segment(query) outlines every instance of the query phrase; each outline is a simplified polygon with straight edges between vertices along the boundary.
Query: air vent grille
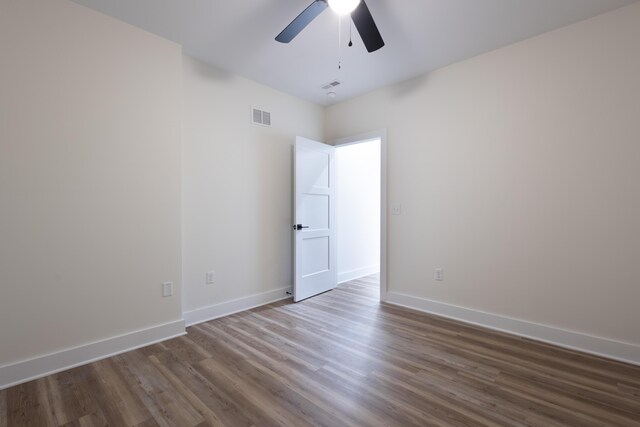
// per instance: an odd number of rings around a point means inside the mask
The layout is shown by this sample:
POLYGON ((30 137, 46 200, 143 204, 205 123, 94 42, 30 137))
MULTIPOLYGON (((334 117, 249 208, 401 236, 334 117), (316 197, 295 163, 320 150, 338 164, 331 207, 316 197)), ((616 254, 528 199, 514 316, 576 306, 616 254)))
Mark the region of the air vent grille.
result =
POLYGON ((340 85, 341 83, 341 82, 337 80, 334 80, 320 87, 324 90, 328 90, 340 85))
POLYGON ((251 107, 251 123, 258 125, 266 126, 271 127, 271 113, 256 107, 251 107))

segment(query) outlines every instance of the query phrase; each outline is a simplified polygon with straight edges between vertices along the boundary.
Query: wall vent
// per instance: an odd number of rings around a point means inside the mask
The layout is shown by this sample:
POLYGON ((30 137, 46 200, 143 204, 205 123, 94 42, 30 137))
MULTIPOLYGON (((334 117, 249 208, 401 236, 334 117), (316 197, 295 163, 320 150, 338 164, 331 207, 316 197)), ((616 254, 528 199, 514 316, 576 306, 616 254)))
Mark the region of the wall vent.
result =
POLYGON ((330 82, 322 86, 321 85, 321 89, 326 90, 328 90, 340 85, 341 83, 341 82, 337 80, 334 80, 330 82))
POLYGON ((271 113, 267 111, 262 110, 256 107, 251 107, 251 121, 253 124, 271 127, 271 113))

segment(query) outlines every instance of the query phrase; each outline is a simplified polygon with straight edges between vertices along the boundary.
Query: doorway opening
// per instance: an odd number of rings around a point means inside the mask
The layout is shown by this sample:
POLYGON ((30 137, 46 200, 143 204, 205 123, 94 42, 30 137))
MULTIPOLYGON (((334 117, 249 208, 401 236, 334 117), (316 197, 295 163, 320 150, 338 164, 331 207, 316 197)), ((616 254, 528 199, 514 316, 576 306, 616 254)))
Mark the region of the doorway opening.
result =
POLYGON ((337 281, 338 285, 362 296, 374 297, 384 301, 386 296, 386 216, 385 212, 386 200, 386 180, 384 164, 386 148, 386 132, 380 131, 342 139, 335 142, 336 192, 337 264, 337 281))

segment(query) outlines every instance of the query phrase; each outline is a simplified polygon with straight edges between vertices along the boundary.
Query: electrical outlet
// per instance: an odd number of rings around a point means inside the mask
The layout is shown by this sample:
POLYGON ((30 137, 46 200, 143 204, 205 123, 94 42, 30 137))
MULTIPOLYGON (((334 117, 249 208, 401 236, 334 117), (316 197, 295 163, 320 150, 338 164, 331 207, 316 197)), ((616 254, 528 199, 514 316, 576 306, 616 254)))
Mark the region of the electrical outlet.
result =
POLYGON ((436 268, 434 272, 434 279, 437 281, 444 281, 444 273, 443 268, 436 268))
POLYGON ((391 211, 392 215, 401 215, 402 211, 402 208, 400 204, 393 204, 392 207, 391 211))
POLYGON ((162 284, 163 297, 169 297, 173 295, 173 283, 171 282, 166 282, 162 284))
POLYGON ((206 277, 206 283, 209 284, 214 284, 215 282, 215 271, 208 271, 206 277))

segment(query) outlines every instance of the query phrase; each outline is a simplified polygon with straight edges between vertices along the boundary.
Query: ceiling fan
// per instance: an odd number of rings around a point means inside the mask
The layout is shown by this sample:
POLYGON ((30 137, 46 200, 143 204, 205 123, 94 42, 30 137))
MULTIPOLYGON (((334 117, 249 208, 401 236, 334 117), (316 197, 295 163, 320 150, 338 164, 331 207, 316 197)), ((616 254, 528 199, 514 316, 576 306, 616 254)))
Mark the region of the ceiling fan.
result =
POLYGON ((294 38, 313 20, 329 6, 340 15, 350 14, 353 22, 362 39, 367 51, 371 53, 383 47, 385 44, 369 10, 364 0, 316 0, 310 5, 291 22, 274 40, 284 43, 288 43, 294 38))

